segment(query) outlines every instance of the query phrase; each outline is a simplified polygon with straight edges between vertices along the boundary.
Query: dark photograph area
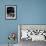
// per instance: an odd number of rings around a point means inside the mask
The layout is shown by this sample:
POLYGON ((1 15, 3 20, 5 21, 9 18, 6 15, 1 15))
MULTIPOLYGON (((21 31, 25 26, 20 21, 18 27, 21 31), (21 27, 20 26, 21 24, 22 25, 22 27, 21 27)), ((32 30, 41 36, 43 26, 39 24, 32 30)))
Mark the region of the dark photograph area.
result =
POLYGON ((7 7, 7 16, 10 17, 14 17, 15 15, 14 14, 15 10, 14 12, 14 7, 7 7))

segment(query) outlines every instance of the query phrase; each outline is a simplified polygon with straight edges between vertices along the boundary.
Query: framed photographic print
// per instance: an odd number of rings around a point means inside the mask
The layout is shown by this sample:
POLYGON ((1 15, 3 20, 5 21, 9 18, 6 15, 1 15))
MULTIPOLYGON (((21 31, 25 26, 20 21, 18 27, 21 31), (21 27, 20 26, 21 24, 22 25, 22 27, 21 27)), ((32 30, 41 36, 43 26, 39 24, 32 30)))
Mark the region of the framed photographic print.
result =
POLYGON ((5 18, 8 19, 12 20, 13 18, 13 20, 16 19, 16 5, 5 5, 5 10, 6 10, 5 14, 5 18))

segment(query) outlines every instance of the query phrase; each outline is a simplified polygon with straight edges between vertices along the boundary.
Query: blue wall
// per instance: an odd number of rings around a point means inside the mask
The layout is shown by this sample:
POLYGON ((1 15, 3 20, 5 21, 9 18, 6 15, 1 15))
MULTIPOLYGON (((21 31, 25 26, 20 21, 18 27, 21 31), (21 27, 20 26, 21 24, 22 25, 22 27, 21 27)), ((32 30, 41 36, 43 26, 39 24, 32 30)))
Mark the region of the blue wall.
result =
MULTIPOLYGON (((7 38, 9 33, 12 32, 16 32, 16 35, 18 31, 17 28, 18 24, 46 24, 46 0, 0 0, 0 45, 2 43, 3 44, 7 43, 6 44, 8 43, 8 39, 7 38), (5 20, 5 5, 17 5, 17 19, 15 20, 5 20)), ((17 40, 16 38, 16 42, 17 44, 17 40)))

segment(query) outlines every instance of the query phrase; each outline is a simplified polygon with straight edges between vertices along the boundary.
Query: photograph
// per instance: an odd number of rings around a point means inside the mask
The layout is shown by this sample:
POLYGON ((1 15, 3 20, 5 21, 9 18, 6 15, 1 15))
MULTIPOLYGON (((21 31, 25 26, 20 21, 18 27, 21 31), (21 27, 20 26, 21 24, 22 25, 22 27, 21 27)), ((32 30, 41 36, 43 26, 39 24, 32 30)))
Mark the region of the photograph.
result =
POLYGON ((5 8, 6 12, 5 15, 6 13, 5 18, 8 19, 12 19, 10 20, 15 19, 16 19, 16 5, 6 5, 5 8))
POLYGON ((40 42, 41 44, 41 41, 43 45, 43 42, 46 42, 46 25, 34 24, 19 24, 18 27, 18 41, 20 44, 20 46, 28 46, 26 45, 31 46, 33 42, 33 45, 35 42, 36 44, 40 42))

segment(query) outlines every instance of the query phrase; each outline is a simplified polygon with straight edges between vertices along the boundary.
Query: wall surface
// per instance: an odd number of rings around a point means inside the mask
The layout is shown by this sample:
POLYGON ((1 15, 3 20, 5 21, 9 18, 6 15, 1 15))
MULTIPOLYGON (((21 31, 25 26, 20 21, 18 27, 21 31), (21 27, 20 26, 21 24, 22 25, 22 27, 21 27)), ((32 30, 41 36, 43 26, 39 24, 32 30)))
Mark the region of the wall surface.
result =
MULTIPOLYGON (((17 24, 46 24, 46 0, 0 0, 0 44, 7 44, 8 43, 8 39, 7 39, 9 32, 16 32, 17 35, 18 30, 17 26, 19 25, 17 24), (17 7, 17 19, 15 20, 5 20, 5 5, 16 5, 17 7)), ((16 38, 16 44, 18 42, 16 38)))

